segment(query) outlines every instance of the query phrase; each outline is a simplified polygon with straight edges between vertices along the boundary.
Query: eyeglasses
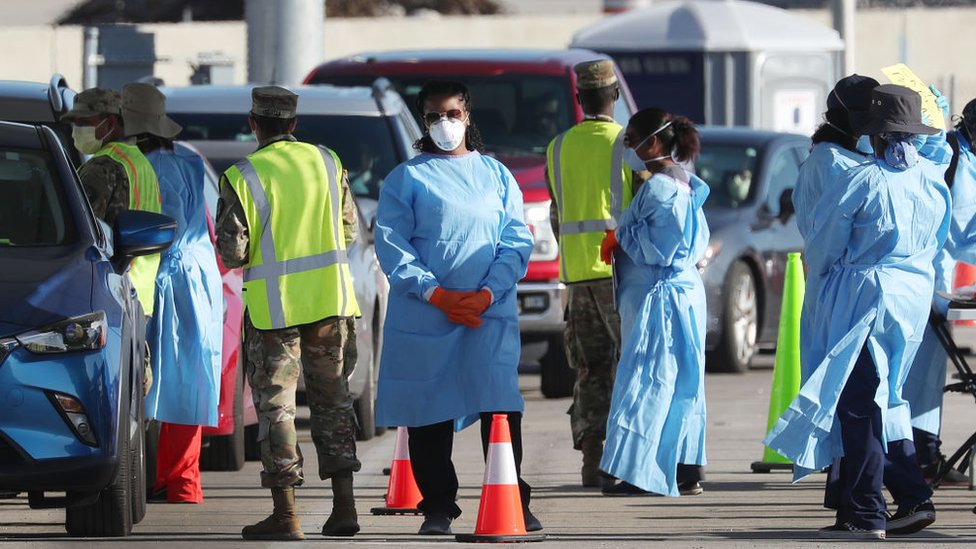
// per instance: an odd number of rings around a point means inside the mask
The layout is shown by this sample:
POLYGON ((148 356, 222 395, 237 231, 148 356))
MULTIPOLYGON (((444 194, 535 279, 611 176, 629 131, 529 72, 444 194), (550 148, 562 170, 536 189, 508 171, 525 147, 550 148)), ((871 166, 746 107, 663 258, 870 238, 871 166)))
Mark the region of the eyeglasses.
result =
POLYGON ((447 118, 459 120, 463 118, 464 112, 460 109, 451 109, 444 112, 429 112, 424 114, 424 121, 429 125, 430 125, 436 122, 441 118, 446 116, 447 118))

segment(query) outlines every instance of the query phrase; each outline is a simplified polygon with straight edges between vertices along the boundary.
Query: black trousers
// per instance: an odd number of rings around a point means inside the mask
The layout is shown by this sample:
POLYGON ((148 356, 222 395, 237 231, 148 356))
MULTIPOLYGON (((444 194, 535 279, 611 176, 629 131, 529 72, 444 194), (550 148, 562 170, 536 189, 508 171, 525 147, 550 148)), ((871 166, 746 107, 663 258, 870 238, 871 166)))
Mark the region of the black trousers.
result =
POLYGON ((679 485, 682 484, 701 481, 705 478, 703 466, 683 464, 678 463, 676 471, 676 480, 679 485))
MULTIPOLYGON (((418 507, 424 514, 437 513, 446 513, 453 518, 460 516, 461 510, 456 503, 458 488, 458 481, 452 458, 454 431, 454 421, 446 421, 439 423, 418 427, 408 427, 410 461, 417 484, 423 498, 418 507)), ((522 445, 521 426, 522 412, 486 412, 480 414, 483 455, 487 457, 490 429, 493 413, 507 414, 509 423, 516 468, 523 507, 528 507, 531 495, 531 487, 521 478, 522 445)))
POLYGON ((866 346, 862 349, 836 406, 845 456, 834 462, 829 472, 825 493, 825 506, 837 510, 837 522, 852 521, 855 526, 866 529, 885 529, 887 517, 883 486, 887 488, 899 508, 910 508, 930 498, 933 492, 923 479, 922 472, 916 460, 914 444, 906 439, 889 442, 886 449, 881 444, 882 428, 880 411, 874 400, 876 389, 881 382, 871 355, 866 346))

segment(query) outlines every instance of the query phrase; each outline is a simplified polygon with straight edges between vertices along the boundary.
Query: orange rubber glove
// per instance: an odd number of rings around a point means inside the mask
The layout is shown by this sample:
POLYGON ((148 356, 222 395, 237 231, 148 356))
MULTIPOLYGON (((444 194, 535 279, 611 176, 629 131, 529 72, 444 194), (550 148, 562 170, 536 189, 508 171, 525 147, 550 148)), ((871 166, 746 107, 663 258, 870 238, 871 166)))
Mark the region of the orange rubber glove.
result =
POLYGON ((619 246, 615 231, 609 229, 605 231, 606 235, 601 244, 600 255, 603 262, 609 266, 612 262, 613 255, 619 246))
POLYGON ((446 314, 451 322, 465 325, 472 328, 480 328, 481 322, 477 315, 474 315, 470 308, 460 306, 460 302, 464 299, 474 296, 475 292, 458 292, 437 287, 431 295, 429 302, 446 314))
POLYGON ((471 296, 464 298, 459 302, 459 307, 466 308, 475 313, 478 318, 485 312, 492 302, 492 295, 490 291, 486 289, 482 289, 471 296))

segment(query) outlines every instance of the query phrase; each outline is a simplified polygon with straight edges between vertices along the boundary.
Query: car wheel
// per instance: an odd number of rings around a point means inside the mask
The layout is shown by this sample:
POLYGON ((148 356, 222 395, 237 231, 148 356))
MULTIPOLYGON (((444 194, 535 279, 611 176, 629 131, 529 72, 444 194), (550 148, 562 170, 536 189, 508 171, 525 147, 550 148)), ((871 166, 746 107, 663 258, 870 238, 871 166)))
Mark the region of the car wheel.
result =
MULTIPOLYGON (((381 324, 381 320, 379 303, 374 304, 373 329, 373 360, 374 400, 374 424, 375 422, 375 388, 378 387, 378 376, 382 354, 383 328, 381 324)), ((374 431, 377 436, 383 435, 387 431, 387 427, 376 425, 374 431)))
POLYGON ((260 443, 258 440, 259 428, 259 424, 254 424, 245 426, 244 437, 244 452, 246 461, 261 461, 261 454, 260 443))
POLYGON ((137 410, 132 442, 130 451, 131 457, 130 471, 132 476, 131 478, 132 494, 131 500, 132 506, 131 512, 133 525, 141 522, 145 516, 147 508, 147 490, 146 463, 144 419, 144 409, 140 382, 136 390, 137 400, 137 410))
POLYGON ((362 392, 359 397, 354 402, 354 408, 358 425, 356 437, 359 441, 371 440, 376 435, 375 414, 375 356, 376 348, 374 335, 371 353, 372 359, 369 364, 370 371, 368 372, 362 392))
POLYGON ((759 302, 755 279, 749 266, 743 261, 739 260, 732 265, 727 275, 723 291, 724 307, 722 322, 722 333, 719 345, 709 354, 707 365, 709 371, 731 373, 746 372, 757 349, 759 302))
POLYGON ((156 478, 157 466, 157 457, 161 425, 157 420, 151 419, 146 423, 144 436, 145 458, 145 473, 144 477, 145 491, 148 495, 152 493, 156 478))
POLYGON ((123 408, 119 414, 118 443, 117 454, 119 458, 118 469, 114 480, 110 485, 101 490, 98 498, 93 503, 66 508, 65 529, 71 537, 121 537, 131 534, 133 522, 132 512, 133 480, 130 470, 132 463, 130 452, 129 398, 123 398, 123 408))
POLYGON ((545 398, 559 398, 572 396, 576 377, 575 373, 569 366, 565 351, 563 334, 550 337, 546 354, 540 359, 541 373, 541 392, 545 398))
POLYGON ((233 412, 234 429, 232 433, 225 435, 214 435, 205 437, 199 460, 201 470, 216 471, 237 471, 243 468, 245 460, 244 408, 243 395, 243 380, 244 372, 239 353, 236 375, 233 412))

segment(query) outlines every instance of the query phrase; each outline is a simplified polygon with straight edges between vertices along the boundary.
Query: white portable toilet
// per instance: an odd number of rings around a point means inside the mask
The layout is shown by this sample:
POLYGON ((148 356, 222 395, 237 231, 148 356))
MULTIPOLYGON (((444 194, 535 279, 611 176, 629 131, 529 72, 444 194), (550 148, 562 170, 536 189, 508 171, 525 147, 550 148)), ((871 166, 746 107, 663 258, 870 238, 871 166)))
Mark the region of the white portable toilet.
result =
POLYGON ((804 17, 779 8, 742 0, 677 0, 657 4, 608 17, 576 33, 570 47, 591 49, 611 55, 620 67, 639 107, 660 107, 677 114, 684 114, 696 122, 715 125, 736 125, 806 134, 814 131, 825 108, 826 95, 840 77, 844 44, 835 30, 804 17))

